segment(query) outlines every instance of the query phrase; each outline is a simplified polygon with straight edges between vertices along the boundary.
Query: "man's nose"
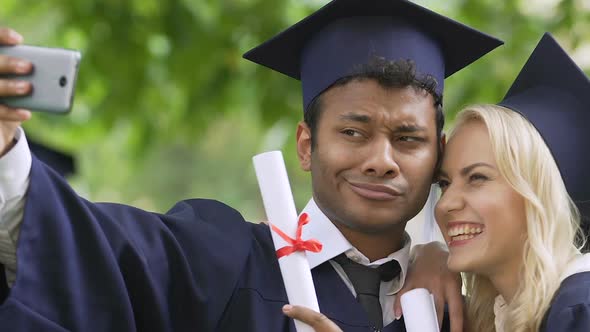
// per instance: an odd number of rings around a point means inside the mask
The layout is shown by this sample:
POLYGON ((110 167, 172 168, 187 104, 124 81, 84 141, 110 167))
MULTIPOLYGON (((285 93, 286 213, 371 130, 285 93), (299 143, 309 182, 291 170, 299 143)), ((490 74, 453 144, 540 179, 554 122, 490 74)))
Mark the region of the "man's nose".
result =
POLYGON ((399 175, 400 169, 395 159, 396 158, 394 149, 391 143, 388 139, 380 139, 380 140, 373 142, 370 146, 365 162, 363 163, 362 170, 365 175, 381 177, 386 177, 393 178, 399 175))

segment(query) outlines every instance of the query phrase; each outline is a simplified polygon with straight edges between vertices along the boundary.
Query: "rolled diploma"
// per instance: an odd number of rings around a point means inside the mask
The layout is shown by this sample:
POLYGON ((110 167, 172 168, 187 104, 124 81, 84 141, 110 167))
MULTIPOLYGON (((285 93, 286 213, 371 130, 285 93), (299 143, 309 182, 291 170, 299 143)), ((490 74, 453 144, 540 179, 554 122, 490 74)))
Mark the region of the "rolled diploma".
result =
MULTIPOLYGON (((295 239, 298 218, 283 158, 281 151, 272 151, 253 156, 254 166, 261 192, 266 213, 269 223, 277 227, 290 237, 295 239)), ((289 302, 291 304, 304 306, 319 312, 319 307, 310 269, 305 252, 295 252, 279 259, 279 264, 289 302)), ((273 231, 271 231, 274 245, 277 250, 289 244, 273 231)), ((299 321, 295 320, 297 332, 315 332, 310 326, 299 321)))
POLYGON ((432 294, 427 290, 423 288, 419 288, 410 291, 402 295, 400 300, 403 312, 404 320, 407 332, 438 332, 439 331, 438 323, 434 301, 432 294))

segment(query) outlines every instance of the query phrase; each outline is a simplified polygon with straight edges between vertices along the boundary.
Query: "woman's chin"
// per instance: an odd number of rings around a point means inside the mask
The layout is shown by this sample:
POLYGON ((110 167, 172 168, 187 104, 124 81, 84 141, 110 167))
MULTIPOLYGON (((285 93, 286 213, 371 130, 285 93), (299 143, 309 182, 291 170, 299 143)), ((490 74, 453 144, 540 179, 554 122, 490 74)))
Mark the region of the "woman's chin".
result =
POLYGON ((476 264, 473 260, 467 257, 455 257, 451 254, 447 262, 448 267, 449 271, 456 272, 456 273, 461 272, 473 272, 475 269, 476 264))

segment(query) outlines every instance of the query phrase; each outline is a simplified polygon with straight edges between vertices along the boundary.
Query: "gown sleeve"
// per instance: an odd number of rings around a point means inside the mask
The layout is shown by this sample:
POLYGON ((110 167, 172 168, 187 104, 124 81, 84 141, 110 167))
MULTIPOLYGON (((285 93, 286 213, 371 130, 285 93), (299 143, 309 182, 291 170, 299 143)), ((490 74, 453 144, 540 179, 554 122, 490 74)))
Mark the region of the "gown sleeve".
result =
POLYGON ((586 332, 590 331, 590 305, 586 304, 577 304, 572 306, 562 308, 548 318, 545 331, 564 332, 586 332))
POLYGON ((586 332, 590 331, 590 272, 582 272, 573 275, 565 279, 556 293, 545 319, 544 326, 540 331, 551 332, 586 332))
POLYGON ((118 204, 92 203, 78 196, 61 177, 38 160, 33 157, 30 182, 17 248, 17 276, 8 298, 0 308, 0 322, 9 322, 1 328, 10 331, 24 331, 29 329, 26 324, 32 321, 31 317, 71 331, 211 331, 215 329, 232 294, 249 253, 252 241, 251 229, 238 212, 219 202, 208 200, 191 200, 179 202, 166 214, 157 214, 118 204))

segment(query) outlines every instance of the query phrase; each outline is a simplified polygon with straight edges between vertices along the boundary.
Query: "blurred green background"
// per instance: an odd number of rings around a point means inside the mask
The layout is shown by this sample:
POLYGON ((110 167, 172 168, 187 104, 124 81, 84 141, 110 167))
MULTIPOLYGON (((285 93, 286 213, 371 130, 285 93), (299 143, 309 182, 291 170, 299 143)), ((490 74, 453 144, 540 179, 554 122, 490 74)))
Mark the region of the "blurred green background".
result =
MULTIPOLYGON (((37 114, 25 126, 28 136, 51 146, 73 154, 77 159, 78 173, 69 180, 81 194, 92 200, 121 202, 163 212, 180 199, 195 197, 215 198, 231 205, 241 211, 247 219, 255 221, 265 219, 251 159, 254 154, 273 149, 283 149, 297 205, 301 210, 310 196, 309 175, 299 169, 295 151, 295 126, 302 117, 299 82, 241 59, 243 53, 325 4, 324 0, 0 0, 0 25, 12 27, 24 35, 27 44, 80 49, 83 54, 73 112, 65 117, 37 114)), ((503 95, 544 31, 551 31, 583 68, 590 69, 590 0, 532 0, 510 1, 486 0, 419 0, 420 4, 505 40, 506 45, 446 81, 445 109, 449 120, 464 105, 476 102, 497 102, 503 95)))

